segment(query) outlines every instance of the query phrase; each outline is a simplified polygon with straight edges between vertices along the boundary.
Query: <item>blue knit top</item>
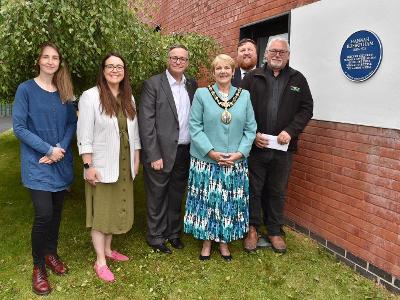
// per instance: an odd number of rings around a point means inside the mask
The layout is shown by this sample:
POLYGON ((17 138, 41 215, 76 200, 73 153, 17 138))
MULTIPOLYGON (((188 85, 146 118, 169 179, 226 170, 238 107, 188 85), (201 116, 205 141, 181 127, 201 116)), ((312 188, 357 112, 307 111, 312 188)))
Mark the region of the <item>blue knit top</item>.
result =
POLYGON ((31 189, 55 192, 66 189, 72 182, 73 178, 72 151, 70 145, 76 130, 76 124, 77 118, 75 109, 70 101, 63 105, 58 92, 49 92, 43 89, 32 79, 19 85, 17 90, 13 107, 13 126, 14 132, 21 143, 20 156, 21 154, 21 173, 22 181, 24 186, 31 189), (52 164, 43 164, 39 163, 40 158, 47 154, 51 153, 53 147, 58 145, 66 151, 63 159, 52 164))

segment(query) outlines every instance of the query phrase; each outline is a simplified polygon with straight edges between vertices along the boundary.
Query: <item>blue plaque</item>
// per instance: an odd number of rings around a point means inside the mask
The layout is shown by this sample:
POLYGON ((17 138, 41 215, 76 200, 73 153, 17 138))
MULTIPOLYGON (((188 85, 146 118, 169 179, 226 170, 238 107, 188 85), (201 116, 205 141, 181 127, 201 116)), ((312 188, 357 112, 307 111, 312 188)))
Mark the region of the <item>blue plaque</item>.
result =
POLYGON ((365 30, 361 30, 350 35, 345 42, 342 48, 340 57, 341 67, 346 77, 351 80, 359 82, 364 81, 371 77, 376 72, 380 65, 383 51, 381 41, 375 33, 365 30))

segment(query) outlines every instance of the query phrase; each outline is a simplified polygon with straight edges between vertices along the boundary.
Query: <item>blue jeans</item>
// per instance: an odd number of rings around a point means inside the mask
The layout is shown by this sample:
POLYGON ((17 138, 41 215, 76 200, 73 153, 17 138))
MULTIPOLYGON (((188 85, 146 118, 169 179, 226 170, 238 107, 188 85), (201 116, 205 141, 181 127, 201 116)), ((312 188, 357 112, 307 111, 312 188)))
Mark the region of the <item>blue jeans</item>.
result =
POLYGON ((250 226, 259 227, 262 223, 263 216, 268 231, 268 235, 274 236, 278 236, 282 235, 281 230, 283 223, 283 212, 288 180, 291 169, 293 154, 292 152, 286 152, 269 149, 265 151, 253 150, 250 154, 248 161, 249 165, 249 180, 250 188, 249 211, 250 214, 249 219, 250 226))

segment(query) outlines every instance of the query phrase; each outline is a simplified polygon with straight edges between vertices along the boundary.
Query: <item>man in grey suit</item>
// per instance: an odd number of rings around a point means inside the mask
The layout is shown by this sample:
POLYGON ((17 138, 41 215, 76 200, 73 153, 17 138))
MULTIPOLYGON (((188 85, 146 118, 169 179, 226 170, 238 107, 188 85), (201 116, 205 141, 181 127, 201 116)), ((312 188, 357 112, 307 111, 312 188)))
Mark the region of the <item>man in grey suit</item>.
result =
POLYGON ((184 74, 189 62, 189 54, 187 48, 182 45, 175 45, 170 48, 168 53, 167 70, 160 74, 156 75, 145 81, 142 89, 138 119, 139 123, 139 129, 142 145, 142 160, 144 168, 144 179, 147 198, 147 242, 153 249, 169 254, 173 252, 165 245, 168 240, 172 247, 179 249, 184 247, 180 237, 182 228, 181 215, 181 203, 187 184, 190 159, 189 151, 190 145, 189 124, 189 115, 191 103, 197 86, 195 81, 187 79, 184 74))

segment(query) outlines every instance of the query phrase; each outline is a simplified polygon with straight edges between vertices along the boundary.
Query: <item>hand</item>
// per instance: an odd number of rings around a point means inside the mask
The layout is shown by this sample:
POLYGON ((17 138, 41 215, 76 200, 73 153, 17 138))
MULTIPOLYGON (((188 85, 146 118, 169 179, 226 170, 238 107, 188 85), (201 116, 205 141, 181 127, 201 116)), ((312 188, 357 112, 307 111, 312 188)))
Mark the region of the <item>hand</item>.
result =
POLYGON ((225 156, 225 161, 223 161, 224 165, 234 165, 235 162, 239 160, 243 157, 243 154, 240 152, 235 152, 233 153, 228 153, 229 156, 225 156))
POLYGON ((163 161, 164 160, 161 159, 151 162, 151 167, 156 171, 162 170, 163 168, 163 161))
POLYGON ((223 165, 228 166, 233 165, 236 160, 241 158, 242 154, 238 152, 234 153, 227 153, 219 152, 212 150, 210 150, 208 154, 209 157, 218 163, 218 165, 223 165))
POLYGON ((139 169, 139 163, 140 165, 139 160, 135 160, 134 165, 134 172, 135 176, 138 175, 139 169))
POLYGON ((138 149, 136 149, 134 153, 134 174, 135 176, 138 175, 140 162, 140 150, 138 149))
POLYGON ((100 175, 96 169, 92 167, 88 167, 90 168, 84 170, 85 180, 90 184, 94 186, 96 185, 97 184, 95 183, 100 181, 100 175))
POLYGON ((40 164, 51 164, 55 162, 53 161, 49 158, 50 157, 45 156, 43 156, 39 161, 40 164))
POLYGON ((51 155, 47 157, 50 159, 54 162, 58 162, 59 160, 63 159, 65 152, 66 151, 62 148, 58 147, 53 147, 53 151, 51 155))
POLYGON ((291 138, 291 137, 286 131, 282 131, 277 137, 277 142, 282 145, 287 144, 290 142, 291 138))
POLYGON ((268 140, 264 137, 262 133, 258 132, 256 134, 255 142, 254 140, 255 145, 259 148, 266 148, 268 145, 268 140))
POLYGON ((227 155, 226 153, 219 152, 212 150, 211 149, 208 153, 208 155, 210 158, 218 163, 220 161, 224 159, 227 155))

